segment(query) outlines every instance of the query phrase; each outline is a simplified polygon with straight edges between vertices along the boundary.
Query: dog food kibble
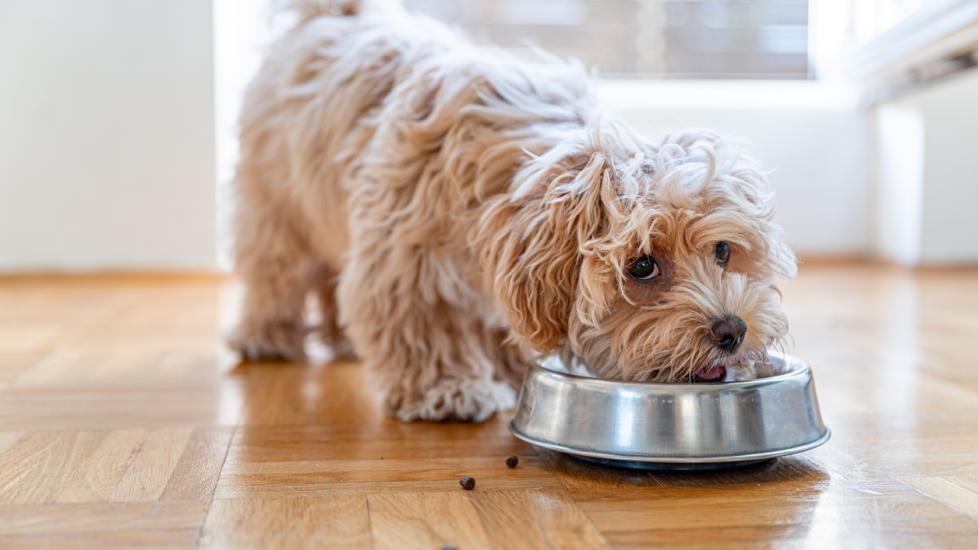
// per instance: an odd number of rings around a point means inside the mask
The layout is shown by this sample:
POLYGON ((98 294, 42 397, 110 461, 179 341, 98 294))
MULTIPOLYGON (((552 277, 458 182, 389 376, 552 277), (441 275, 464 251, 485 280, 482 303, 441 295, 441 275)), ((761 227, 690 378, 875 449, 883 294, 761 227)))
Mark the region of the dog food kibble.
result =
POLYGON ((505 462, 507 467, 511 469, 517 467, 519 461, 517 457, 515 456, 509 456, 506 460, 505 462))
POLYGON ((474 478, 467 476, 462 476, 459 481, 460 486, 464 489, 468 491, 474 489, 476 484, 474 478))

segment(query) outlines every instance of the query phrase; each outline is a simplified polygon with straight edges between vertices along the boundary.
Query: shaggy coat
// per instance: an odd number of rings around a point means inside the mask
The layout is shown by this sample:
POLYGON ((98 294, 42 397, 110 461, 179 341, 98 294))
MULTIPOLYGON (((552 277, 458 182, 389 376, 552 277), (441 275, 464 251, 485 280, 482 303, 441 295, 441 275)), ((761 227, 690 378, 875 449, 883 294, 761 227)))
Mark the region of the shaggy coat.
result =
POLYGON ((236 179, 236 268, 245 287, 244 311, 231 345, 246 357, 303 357, 305 298, 314 293, 321 316, 317 332, 339 353, 358 355, 385 396, 388 410, 404 420, 483 419, 512 405, 520 375, 532 355, 556 350, 581 358, 600 376, 631 380, 684 381, 705 367, 733 366, 759 358, 787 332, 776 281, 794 274, 794 260, 774 223, 762 173, 735 148, 708 132, 683 132, 655 145, 624 126, 600 117, 582 66, 539 53, 534 60, 517 59, 501 50, 477 47, 434 21, 405 14, 333 16, 316 2, 297 2, 297 24, 276 41, 249 89, 241 116, 240 159, 236 179), (711 326, 734 315, 747 327, 736 350, 718 348, 711 326), (656 276, 647 280, 634 277, 636 258, 655 258, 656 276), (717 261, 720 242, 729 247, 729 261, 717 261))

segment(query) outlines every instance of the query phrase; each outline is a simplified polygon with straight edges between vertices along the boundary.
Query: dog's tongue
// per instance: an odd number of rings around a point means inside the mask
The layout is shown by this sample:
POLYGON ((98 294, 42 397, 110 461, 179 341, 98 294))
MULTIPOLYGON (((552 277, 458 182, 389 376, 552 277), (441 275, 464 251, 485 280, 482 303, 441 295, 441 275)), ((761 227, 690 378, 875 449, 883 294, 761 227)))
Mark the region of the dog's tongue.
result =
POLYGON ((702 368, 694 374, 694 379, 699 382, 710 382, 723 380, 726 375, 726 369, 724 365, 720 364, 714 364, 703 368, 702 368))

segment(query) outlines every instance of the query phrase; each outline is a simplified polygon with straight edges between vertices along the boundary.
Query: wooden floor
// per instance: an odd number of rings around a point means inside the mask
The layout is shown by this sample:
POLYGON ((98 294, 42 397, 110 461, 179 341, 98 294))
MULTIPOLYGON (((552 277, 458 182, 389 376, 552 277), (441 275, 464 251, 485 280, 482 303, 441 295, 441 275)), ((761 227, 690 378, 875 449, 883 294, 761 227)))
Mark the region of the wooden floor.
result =
POLYGON ((0 279, 0 547, 201 546, 439 548, 446 543, 460 548, 702 546, 786 543, 816 547, 978 547, 978 270, 907 272, 867 265, 802 266, 800 278, 784 292, 797 353, 814 364, 823 411, 835 437, 818 450, 738 472, 656 475, 603 469, 532 449, 510 436, 504 416, 482 425, 403 424, 384 417, 359 365, 351 363, 305 366, 270 364, 233 366, 218 345, 231 294, 227 282, 219 279, 137 277, 0 279), (478 481, 474 492, 463 491, 456 480, 465 473, 478 481), (504 458, 519 455, 519 468, 506 469, 504 458))

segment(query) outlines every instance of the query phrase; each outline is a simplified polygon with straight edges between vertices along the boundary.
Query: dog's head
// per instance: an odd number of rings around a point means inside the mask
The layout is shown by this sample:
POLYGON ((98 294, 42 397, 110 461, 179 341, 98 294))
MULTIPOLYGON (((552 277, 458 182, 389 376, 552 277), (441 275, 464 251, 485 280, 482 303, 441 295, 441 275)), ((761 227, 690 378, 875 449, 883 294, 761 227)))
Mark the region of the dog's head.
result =
POLYGON ((761 171, 732 145, 707 132, 689 132, 669 137, 659 147, 648 144, 621 127, 605 126, 573 138, 530 160, 516 177, 517 191, 491 205, 482 220, 480 234, 487 235, 494 289, 516 334, 540 352, 566 346, 601 376, 630 380, 670 382, 721 378, 725 367, 761 356, 787 334, 787 324, 776 283, 795 274, 795 259, 772 220, 773 211, 761 171))

